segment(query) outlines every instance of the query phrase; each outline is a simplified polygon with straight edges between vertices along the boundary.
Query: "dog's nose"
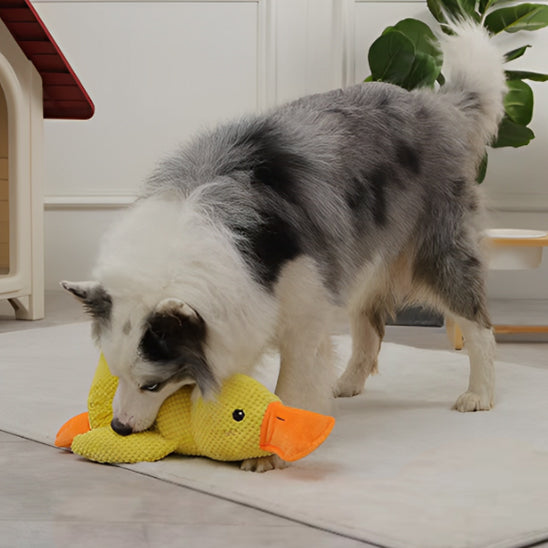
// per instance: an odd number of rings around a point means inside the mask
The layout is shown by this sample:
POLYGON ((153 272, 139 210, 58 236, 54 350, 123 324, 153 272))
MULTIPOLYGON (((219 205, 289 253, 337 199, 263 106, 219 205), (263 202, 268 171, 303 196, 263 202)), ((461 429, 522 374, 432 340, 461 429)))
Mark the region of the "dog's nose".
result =
POLYGON ((127 436, 131 434, 132 434, 133 430, 132 427, 122 423, 117 418, 113 418, 112 422, 111 423, 111 428, 118 434, 123 436, 127 436))

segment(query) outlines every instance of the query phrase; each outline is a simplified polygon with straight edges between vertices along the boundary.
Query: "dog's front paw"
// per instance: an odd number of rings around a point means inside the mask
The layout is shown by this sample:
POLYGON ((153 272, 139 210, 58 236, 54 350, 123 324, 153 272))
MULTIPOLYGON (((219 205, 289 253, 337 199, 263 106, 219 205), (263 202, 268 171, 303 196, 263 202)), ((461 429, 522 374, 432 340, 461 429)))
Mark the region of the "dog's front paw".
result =
POLYGON ((343 397, 352 397, 358 395, 362 393, 364 389, 363 383, 361 386, 352 379, 347 378, 343 375, 339 380, 336 385, 334 391, 334 395, 336 398, 343 397))
POLYGON ((459 396, 453 408, 461 412, 468 412, 486 410, 490 410, 493 406, 492 398, 488 396, 481 396, 471 391, 467 391, 459 396))
POLYGON ((352 397, 360 394, 364 391, 365 383, 369 376, 378 373, 377 359, 373 360, 361 361, 350 360, 348 366, 335 385, 334 394, 335 397, 352 397))
POLYGON ((285 461, 276 455, 270 455, 270 456, 247 459, 242 462, 240 468, 245 471, 260 472, 264 472, 275 469, 281 469, 285 468, 290 464, 285 461))

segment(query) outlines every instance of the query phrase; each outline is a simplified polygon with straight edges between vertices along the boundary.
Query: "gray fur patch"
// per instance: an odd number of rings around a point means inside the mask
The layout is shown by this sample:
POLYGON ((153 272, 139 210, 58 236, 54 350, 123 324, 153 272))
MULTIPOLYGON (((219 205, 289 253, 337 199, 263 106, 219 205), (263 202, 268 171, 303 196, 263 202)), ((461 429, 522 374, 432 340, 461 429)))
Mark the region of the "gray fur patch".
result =
MULTIPOLYGON (((475 268, 449 250, 436 233, 465 234, 464 226, 477 208, 472 189, 479 152, 467 139, 471 123, 470 112, 464 113, 455 108, 455 97, 424 90, 407 91, 389 84, 370 83, 303 98, 259 116, 245 118, 202 135, 159 165, 146 187, 144 196, 175 189, 183 198, 200 189, 200 202, 209 217, 228 228, 252 276, 269 291, 273 290, 283 265, 301 255, 309 256, 315 261, 335 302, 343 302, 357 273, 375 257, 381 256, 388 266, 411 242, 423 241, 424 233, 438 237, 439 245, 431 249, 419 248, 415 268, 416 277, 431 284, 452 301, 455 297, 436 277, 435 271, 444 260, 477 273, 475 268)), ((460 98, 463 108, 470 111, 478 95, 467 90, 460 98)), ((470 316, 470 305, 460 305, 470 316)), ((467 240, 453 243, 456 250, 467 240)), ((460 272, 455 265, 453 274, 460 272)))

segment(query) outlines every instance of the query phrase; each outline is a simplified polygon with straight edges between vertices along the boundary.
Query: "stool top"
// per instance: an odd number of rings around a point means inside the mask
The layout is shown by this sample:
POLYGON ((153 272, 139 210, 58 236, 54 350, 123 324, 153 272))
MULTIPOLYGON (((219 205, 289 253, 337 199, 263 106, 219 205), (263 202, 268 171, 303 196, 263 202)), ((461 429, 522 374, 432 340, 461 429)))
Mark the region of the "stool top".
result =
POLYGON ((490 229, 486 231, 486 235, 492 245, 510 247, 543 247, 548 246, 548 232, 544 231, 521 229, 490 229))

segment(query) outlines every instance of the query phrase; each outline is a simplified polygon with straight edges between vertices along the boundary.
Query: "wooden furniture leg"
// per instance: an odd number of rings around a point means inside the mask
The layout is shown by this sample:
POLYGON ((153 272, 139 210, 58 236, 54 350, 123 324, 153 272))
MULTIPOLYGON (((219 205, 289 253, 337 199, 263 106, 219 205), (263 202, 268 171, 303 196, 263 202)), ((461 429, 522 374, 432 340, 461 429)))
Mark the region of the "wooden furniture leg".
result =
POLYGON ((446 318, 445 322, 447 335, 452 346, 455 350, 462 350, 464 343, 464 339, 461 331, 458 325, 452 320, 454 319, 446 318))

